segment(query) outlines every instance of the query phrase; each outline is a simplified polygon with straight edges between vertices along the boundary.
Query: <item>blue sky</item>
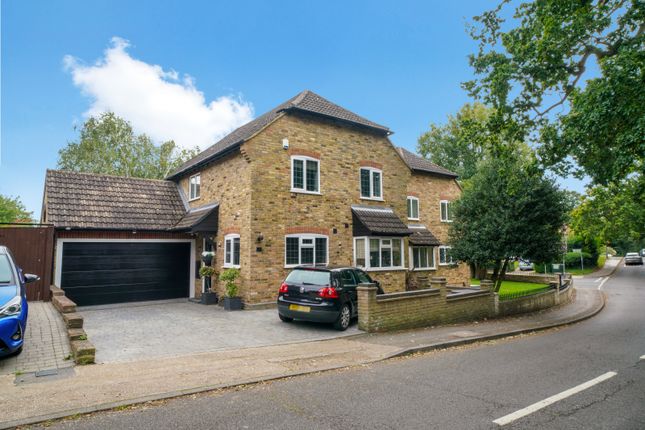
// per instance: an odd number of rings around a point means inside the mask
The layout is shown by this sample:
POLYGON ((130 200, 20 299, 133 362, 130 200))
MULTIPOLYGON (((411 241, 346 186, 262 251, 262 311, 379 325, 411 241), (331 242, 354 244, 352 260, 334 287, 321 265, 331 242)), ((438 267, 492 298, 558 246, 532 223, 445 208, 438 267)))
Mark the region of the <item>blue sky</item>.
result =
MULTIPOLYGON (((58 1, 2 0, 2 94, 0 194, 19 196, 36 217, 40 212, 45 169, 56 167, 57 151, 78 136, 73 127, 82 124, 87 114, 109 108, 132 122, 136 130, 157 137, 173 134, 187 147, 196 143, 186 141, 186 129, 195 131, 195 140, 203 141, 260 114, 307 88, 373 121, 389 126, 394 132, 393 143, 414 150, 418 136, 433 122, 442 122, 469 100, 459 83, 472 77, 466 56, 476 48, 466 33, 465 23, 493 4, 485 0, 384 2, 372 1, 279 2, 151 1, 58 1), (125 82, 141 82, 134 94, 125 82), (184 123, 198 117, 201 123, 184 123)), ((565 180, 562 184, 582 192, 579 181, 565 180)))

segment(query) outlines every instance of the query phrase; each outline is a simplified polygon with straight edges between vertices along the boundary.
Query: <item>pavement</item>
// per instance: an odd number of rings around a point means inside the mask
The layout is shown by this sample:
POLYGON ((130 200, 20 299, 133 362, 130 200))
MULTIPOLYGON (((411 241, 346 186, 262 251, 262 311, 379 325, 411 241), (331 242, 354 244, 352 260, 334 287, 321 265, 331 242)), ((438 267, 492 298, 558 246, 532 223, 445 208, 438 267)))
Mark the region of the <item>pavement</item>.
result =
POLYGON ((228 312, 219 306, 207 306, 181 299, 173 300, 103 306, 81 307, 77 310, 84 316, 84 329, 97 350, 96 363, 111 363, 158 359, 252 347, 278 345, 330 339, 355 335, 360 332, 355 324, 343 333, 335 330, 329 325, 297 321, 287 324, 279 320, 275 309, 240 312, 228 312))
POLYGON ((448 347, 548 328, 583 320, 598 313, 604 305, 604 296, 596 288, 577 291, 576 300, 570 304, 523 316, 390 334, 363 334, 327 340, 320 340, 193 354, 180 357, 168 357, 128 362, 117 362, 75 367, 68 372, 48 377, 34 378, 29 375, 0 375, 0 428, 4 428, 139 403, 317 372, 363 365, 414 352, 448 347))
POLYGON ((0 375, 16 374, 71 368, 74 364, 70 357, 70 347, 64 323, 60 315, 50 302, 29 302, 29 313, 24 346, 21 354, 0 359, 0 375))

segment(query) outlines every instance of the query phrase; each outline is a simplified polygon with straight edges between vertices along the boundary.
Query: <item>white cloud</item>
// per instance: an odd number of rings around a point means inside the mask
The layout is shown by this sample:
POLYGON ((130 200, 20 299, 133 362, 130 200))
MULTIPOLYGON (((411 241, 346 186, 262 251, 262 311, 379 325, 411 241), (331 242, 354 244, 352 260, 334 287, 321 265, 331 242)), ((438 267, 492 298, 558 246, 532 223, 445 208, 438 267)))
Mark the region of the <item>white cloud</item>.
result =
POLYGON ((179 73, 173 70, 164 70, 161 66, 149 64, 131 57, 127 51, 129 44, 126 40, 114 36, 110 47, 105 51, 104 56, 93 65, 86 65, 70 55, 64 57, 65 68, 71 73, 75 85, 93 101, 85 116, 94 116, 103 112, 111 111, 129 121, 137 133, 145 133, 158 142, 173 139, 180 147, 191 148, 198 146, 203 150, 234 129, 252 119, 253 115, 253 106, 238 96, 225 95, 207 103, 203 93, 196 89, 193 78, 185 74, 181 79, 179 73))

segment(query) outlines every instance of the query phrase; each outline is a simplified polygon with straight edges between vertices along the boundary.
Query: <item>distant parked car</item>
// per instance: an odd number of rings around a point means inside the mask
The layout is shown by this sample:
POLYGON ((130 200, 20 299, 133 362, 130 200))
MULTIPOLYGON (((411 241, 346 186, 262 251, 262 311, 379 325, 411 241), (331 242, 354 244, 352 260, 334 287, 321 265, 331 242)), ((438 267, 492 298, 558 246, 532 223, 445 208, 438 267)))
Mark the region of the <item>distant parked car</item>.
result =
POLYGON ((640 255, 643 257, 645 257, 645 248, 640 251, 640 255))
POLYGON ((534 270, 533 263, 527 260, 519 260, 519 270, 522 271, 530 271, 534 270))
POLYGON ((4 356, 21 352, 23 345, 28 313, 28 307, 26 295, 26 284, 32 282, 37 281, 40 277, 30 274, 23 274, 22 270, 17 266, 8 248, 0 245, 0 356, 4 356))
POLYGON ((643 265, 643 259, 639 254, 635 252, 631 252, 626 254, 624 259, 625 265, 643 265))
POLYGON ((349 267, 320 267, 302 266, 294 268, 281 285, 277 302, 279 318, 285 322, 290 322, 294 319, 325 323, 332 323, 337 330, 346 330, 358 312, 357 293, 356 286, 361 283, 375 283, 379 289, 379 293, 383 293, 380 285, 372 280, 367 273, 357 268, 349 267))

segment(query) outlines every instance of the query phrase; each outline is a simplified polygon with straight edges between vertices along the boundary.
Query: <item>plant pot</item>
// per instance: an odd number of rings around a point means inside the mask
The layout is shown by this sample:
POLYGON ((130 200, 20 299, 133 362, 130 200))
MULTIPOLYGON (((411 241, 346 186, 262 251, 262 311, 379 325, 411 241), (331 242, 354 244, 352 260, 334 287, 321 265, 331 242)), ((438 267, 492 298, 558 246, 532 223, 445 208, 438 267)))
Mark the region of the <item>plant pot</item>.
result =
POLYGON ((202 304, 209 305, 213 305, 218 303, 218 297, 217 293, 213 292, 204 292, 206 293, 202 293, 200 300, 201 305, 202 304))
POLYGON ((241 310, 243 306, 241 297, 224 297, 224 309, 228 311, 241 310))

